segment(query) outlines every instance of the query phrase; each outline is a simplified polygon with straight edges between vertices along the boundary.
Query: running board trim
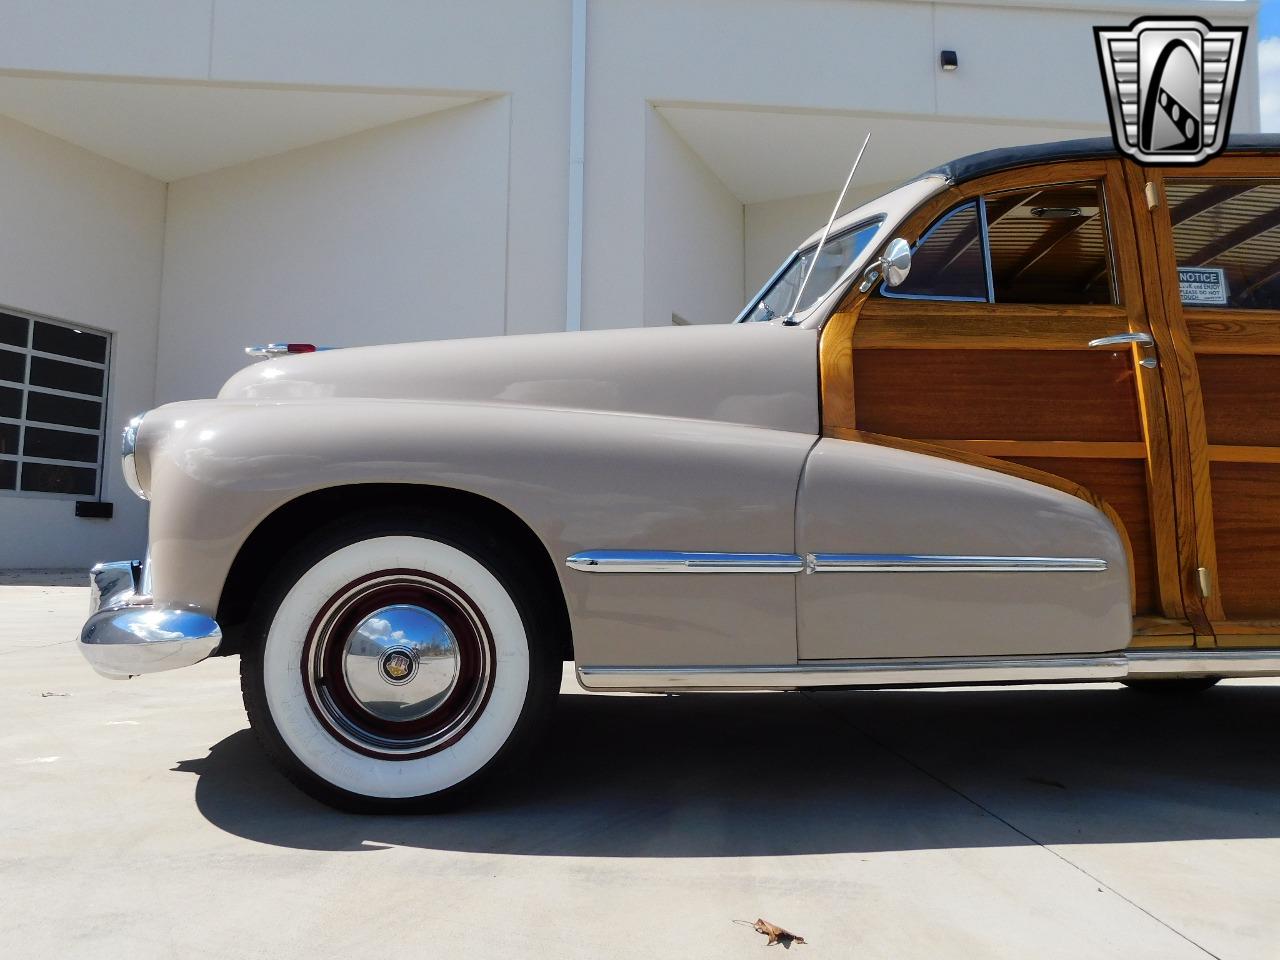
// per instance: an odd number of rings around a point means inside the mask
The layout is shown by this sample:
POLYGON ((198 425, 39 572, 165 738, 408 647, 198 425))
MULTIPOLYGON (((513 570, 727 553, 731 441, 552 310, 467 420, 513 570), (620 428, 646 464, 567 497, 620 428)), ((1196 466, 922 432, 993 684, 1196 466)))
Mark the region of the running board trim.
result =
POLYGON ((1095 655, 900 659, 872 661, 812 661, 783 665, 697 665, 670 667, 640 666, 578 666, 578 682, 587 690, 665 691, 728 690, 787 690, 829 687, 916 685, 958 685, 992 683, 1048 683, 1070 681, 1117 681, 1132 678, 1181 676, 1280 676, 1280 650, 1204 651, 1164 651, 1140 650, 1095 655))
POLYGON ((1280 676, 1280 650, 1268 649, 1247 649, 1231 650, 1218 649, 1201 651, 1185 650, 1170 651, 1148 650, 1128 650, 1125 655, 1129 665, 1128 675, 1133 678, 1164 677, 1171 675, 1199 676, 1248 677, 1280 676))
POLYGON ((1109 680, 1126 676, 1126 660, 1120 655, 1103 656, 940 658, 869 661, 810 661, 793 665, 691 666, 670 668, 654 667, 578 667, 579 682, 588 689, 662 690, 689 689, 790 689, 831 686, 918 684, 960 684, 982 682, 1049 682, 1072 679, 1109 680))

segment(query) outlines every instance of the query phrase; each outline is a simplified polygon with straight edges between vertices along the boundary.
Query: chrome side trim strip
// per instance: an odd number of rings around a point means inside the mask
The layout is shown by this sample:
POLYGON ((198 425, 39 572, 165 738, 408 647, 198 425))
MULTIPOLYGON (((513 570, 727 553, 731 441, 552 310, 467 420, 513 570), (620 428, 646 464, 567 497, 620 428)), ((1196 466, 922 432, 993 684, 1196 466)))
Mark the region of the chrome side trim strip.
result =
POLYGON ((892 554, 850 554, 821 553, 810 555, 812 559, 811 570, 816 573, 833 572, 1099 572, 1108 570, 1107 560, 1092 558, 1065 558, 1043 557, 918 555, 892 554))
POLYGON ((1251 676, 1280 676, 1280 651, 1264 649, 1219 650, 1198 651, 1184 650, 1172 651, 1150 650, 1130 650, 1125 653, 1129 664, 1128 676, 1136 678, 1176 675, 1210 675, 1244 677, 1251 676))
POLYGON ((1108 570, 1107 560, 1090 558, 819 553, 802 556, 788 553, 748 553, 618 550, 587 550, 566 558, 566 566, 577 571, 600 573, 767 573, 894 572, 1099 572, 1108 570))
POLYGON ((600 573, 775 573, 794 574, 804 571, 804 560, 795 554, 783 553, 743 553, 613 550, 592 550, 577 553, 567 558, 566 565, 573 570, 600 573))
POLYGON ((921 684, 957 684, 1003 682, 1052 682, 1066 680, 1116 680, 1126 676, 1126 660, 1122 654, 1057 657, 1008 657, 930 658, 875 661, 813 661, 784 665, 698 666, 668 667, 578 667, 579 683, 588 690, 671 690, 794 689, 830 686, 921 684))
POLYGON ((1031 683, 1073 681, 1099 681, 1184 676, 1255 677, 1280 676, 1280 649, 1244 649, 1240 650, 1129 650, 1115 653, 1056 656, 944 658, 920 658, 873 661, 810 661, 780 665, 699 665, 668 667, 634 666, 578 666, 579 684, 591 691, 789 690, 828 687, 998 683, 1031 683))

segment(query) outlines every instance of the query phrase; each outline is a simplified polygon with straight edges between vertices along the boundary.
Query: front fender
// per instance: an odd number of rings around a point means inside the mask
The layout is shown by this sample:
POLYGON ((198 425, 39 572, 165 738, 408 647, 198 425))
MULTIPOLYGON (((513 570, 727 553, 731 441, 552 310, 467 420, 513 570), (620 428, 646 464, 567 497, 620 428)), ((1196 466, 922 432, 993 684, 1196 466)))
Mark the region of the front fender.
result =
POLYGON ((237 552, 260 522, 294 498, 318 490, 364 484, 416 484, 457 489, 488 498, 519 516, 540 539, 557 568, 570 617, 578 663, 643 665, 723 663, 787 663, 796 660, 794 584, 791 578, 752 573, 729 577, 603 576, 566 569, 566 556, 591 549, 793 552, 795 490, 814 435, 700 420, 495 404, 346 399, 271 403, 207 401, 156 410, 167 431, 148 448, 148 481, 152 499, 150 542, 153 592, 157 600, 184 603, 212 613, 237 552))

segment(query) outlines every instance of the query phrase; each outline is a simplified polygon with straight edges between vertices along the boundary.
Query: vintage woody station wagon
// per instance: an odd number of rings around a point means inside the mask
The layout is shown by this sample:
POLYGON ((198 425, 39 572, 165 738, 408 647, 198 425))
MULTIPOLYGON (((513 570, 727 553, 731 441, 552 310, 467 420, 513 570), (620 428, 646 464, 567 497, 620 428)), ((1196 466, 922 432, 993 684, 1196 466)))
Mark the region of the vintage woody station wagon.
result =
POLYGON ((1185 694, 1225 676, 1280 675, 1280 139, 1247 138, 1199 168, 1141 169, 1098 140, 994 151, 947 164, 844 216, 790 258, 735 324, 371 347, 292 356, 281 346, 228 381, 217 399, 165 405, 134 422, 126 435, 124 470, 136 492, 152 501, 148 560, 95 567, 95 609, 81 635, 82 651, 101 673, 125 677, 240 653, 246 709, 267 750, 301 787, 335 804, 368 809, 431 805, 488 779, 524 754, 550 712, 566 659, 587 689, 653 691, 1098 680, 1185 694))

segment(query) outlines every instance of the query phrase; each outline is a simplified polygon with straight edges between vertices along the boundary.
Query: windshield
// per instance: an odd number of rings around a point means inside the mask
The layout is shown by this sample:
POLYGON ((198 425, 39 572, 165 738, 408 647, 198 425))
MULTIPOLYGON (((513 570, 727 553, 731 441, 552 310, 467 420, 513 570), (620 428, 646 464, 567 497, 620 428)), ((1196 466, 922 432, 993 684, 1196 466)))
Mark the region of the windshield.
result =
POLYGON ((775 317, 804 312, 833 287, 875 234, 880 225, 879 220, 865 223, 829 237, 822 250, 816 266, 804 290, 804 301, 793 306, 796 295, 818 245, 807 248, 794 257, 782 272, 748 312, 741 318, 742 322, 767 321, 775 317))

